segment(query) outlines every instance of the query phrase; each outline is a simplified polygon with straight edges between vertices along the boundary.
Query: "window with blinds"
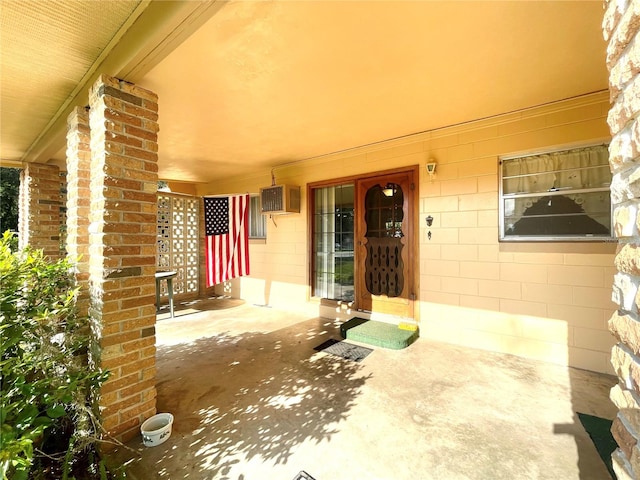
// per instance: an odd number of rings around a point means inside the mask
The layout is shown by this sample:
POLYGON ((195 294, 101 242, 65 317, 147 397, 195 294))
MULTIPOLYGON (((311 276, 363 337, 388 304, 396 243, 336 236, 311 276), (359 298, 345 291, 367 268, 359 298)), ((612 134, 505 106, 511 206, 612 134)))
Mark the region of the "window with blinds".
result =
POLYGON ((266 216, 261 213, 260 196, 256 195, 252 195, 250 198, 249 227, 249 238, 256 239, 266 239, 266 216))
POLYGON ((313 203, 312 244, 313 258, 312 291, 315 297, 339 300, 353 301, 355 293, 354 264, 354 203, 355 187, 353 183, 335 185, 313 189, 313 194, 311 199, 313 203))
POLYGON ((500 159, 500 241, 604 241, 612 239, 612 214, 610 192, 612 175, 608 164, 608 145, 595 145, 500 159))

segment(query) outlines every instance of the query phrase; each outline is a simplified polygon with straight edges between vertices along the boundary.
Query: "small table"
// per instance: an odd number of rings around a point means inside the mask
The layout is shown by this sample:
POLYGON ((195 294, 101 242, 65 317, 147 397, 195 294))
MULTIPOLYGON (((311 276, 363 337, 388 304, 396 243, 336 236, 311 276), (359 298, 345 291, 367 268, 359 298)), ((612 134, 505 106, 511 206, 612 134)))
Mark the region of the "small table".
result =
POLYGON ((160 309, 160 283, 162 280, 166 280, 169 299, 170 315, 172 319, 174 316, 173 291, 172 282, 173 278, 177 276, 177 272, 173 271, 159 271, 155 273, 156 289, 156 301, 157 311, 161 310, 160 309))

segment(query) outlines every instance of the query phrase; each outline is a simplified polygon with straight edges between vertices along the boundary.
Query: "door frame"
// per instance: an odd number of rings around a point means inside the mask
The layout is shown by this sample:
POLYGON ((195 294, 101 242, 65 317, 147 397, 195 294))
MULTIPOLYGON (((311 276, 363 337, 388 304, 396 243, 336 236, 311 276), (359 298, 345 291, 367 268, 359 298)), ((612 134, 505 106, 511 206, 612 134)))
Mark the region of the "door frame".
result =
POLYGON ((360 311, 375 314, 406 318, 415 318, 415 301, 417 297, 415 289, 416 266, 414 261, 416 248, 415 228, 416 192, 416 172, 412 169, 398 169, 364 177, 356 180, 356 206, 355 237, 357 241, 354 254, 356 261, 355 275, 356 283, 355 308, 360 311), (403 247, 402 251, 404 278, 403 294, 399 297, 388 297, 384 295, 374 295, 366 291, 366 283, 364 277, 364 272, 367 255, 366 250, 368 241, 364 236, 366 232, 366 227, 364 219, 365 209, 364 201, 367 189, 376 184, 382 187, 389 182, 406 184, 403 190, 403 247))
MULTIPOLYGON (((352 182, 356 185, 358 181, 401 174, 409 174, 413 179, 413 187, 406 194, 405 199, 408 203, 407 214, 407 225, 406 238, 407 258, 409 259, 406 279, 410 303, 409 312, 409 317, 418 320, 419 311, 416 307, 419 291, 419 258, 418 254, 419 240, 419 197, 420 165, 411 165, 385 170, 365 173, 358 175, 333 178, 307 184, 307 247, 309 262, 308 278, 309 292, 313 289, 315 261, 313 253, 313 225, 314 211, 313 193, 314 189, 352 182)), ((358 262, 354 262, 354 277, 361 274, 356 267, 358 262)), ((356 292, 355 298, 359 297, 356 292)), ((358 305, 353 305, 356 309, 358 305)))

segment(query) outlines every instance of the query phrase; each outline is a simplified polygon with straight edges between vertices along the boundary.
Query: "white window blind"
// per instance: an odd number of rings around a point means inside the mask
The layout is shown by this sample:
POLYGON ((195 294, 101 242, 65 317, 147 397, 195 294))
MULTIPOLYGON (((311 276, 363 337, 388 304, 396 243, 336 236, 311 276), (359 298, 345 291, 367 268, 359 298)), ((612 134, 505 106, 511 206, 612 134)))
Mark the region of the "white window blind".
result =
POLYGON ((608 148, 606 144, 500 159, 500 241, 561 241, 610 240, 612 236, 612 222, 610 192, 611 174, 608 162, 608 148))

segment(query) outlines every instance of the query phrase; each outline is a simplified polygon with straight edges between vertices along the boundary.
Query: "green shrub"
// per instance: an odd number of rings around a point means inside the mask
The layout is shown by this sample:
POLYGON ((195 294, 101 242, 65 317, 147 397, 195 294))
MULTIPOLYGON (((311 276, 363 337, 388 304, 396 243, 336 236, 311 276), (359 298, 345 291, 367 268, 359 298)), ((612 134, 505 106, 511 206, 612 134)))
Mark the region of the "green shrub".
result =
POLYGON ((97 390, 106 379, 106 373, 89 366, 88 351, 90 341, 88 319, 78 316, 76 305, 77 291, 71 265, 66 259, 50 263, 41 251, 28 248, 15 253, 11 251, 11 234, 7 231, 0 242, 0 368, 1 374, 0 395, 0 475, 2 479, 51 478, 71 478, 74 462, 94 445, 98 428, 92 409, 92 400, 97 390))
POLYGON ((344 260, 341 262, 336 264, 335 269, 335 273, 336 283, 343 285, 353 285, 354 281, 354 264, 353 260, 344 260))

